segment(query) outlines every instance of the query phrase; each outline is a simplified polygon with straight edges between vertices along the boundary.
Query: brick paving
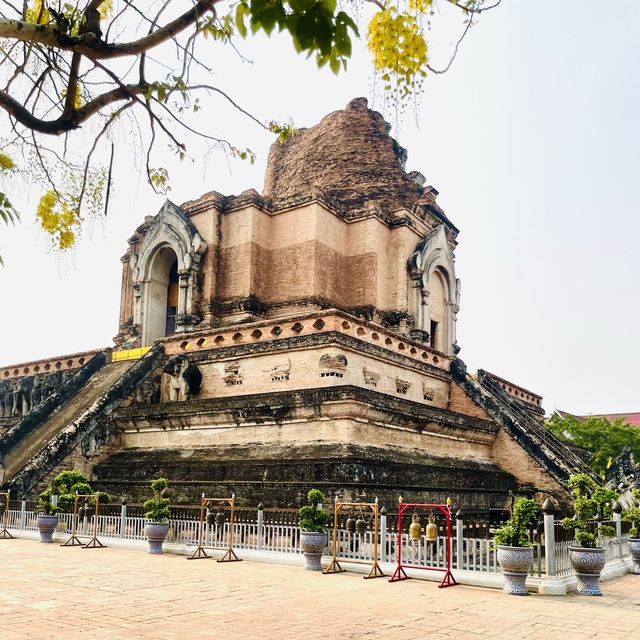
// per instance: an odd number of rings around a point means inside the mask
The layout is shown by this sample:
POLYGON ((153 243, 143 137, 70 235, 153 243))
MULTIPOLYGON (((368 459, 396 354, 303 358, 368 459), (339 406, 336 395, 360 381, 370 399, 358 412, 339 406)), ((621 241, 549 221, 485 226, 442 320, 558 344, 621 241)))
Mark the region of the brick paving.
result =
POLYGON ((603 598, 531 596, 523 598, 506 596, 497 590, 460 586, 440 590, 436 583, 418 580, 389 584, 386 579, 366 580, 354 573, 325 576, 289 566, 247 562, 220 564, 210 560, 187 561, 185 557, 174 555, 152 556, 136 550, 63 548, 27 540, 0 540, 0 638, 4 640, 60 638, 66 640, 151 638, 155 640, 217 638, 222 640, 317 638, 384 640, 495 638, 505 640, 558 637, 564 640, 588 638, 640 640, 640 576, 629 575, 603 584, 603 598))

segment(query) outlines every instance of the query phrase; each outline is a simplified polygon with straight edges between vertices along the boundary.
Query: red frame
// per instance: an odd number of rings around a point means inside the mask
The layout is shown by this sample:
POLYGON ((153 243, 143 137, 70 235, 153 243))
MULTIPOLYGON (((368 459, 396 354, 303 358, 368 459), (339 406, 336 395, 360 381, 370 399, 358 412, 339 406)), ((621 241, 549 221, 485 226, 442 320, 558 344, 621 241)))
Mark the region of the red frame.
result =
POLYGON ((445 574, 439 586, 441 588, 458 585, 451 571, 451 511, 448 505, 444 504, 408 503, 399 502, 398 507, 398 525, 397 530, 398 534, 397 545, 397 567, 389 582, 399 581, 409 579, 404 569, 407 568, 444 572, 445 574), (446 519, 446 568, 411 565, 402 563, 402 518, 405 512, 409 508, 417 509, 415 508, 437 509, 445 515, 446 519))

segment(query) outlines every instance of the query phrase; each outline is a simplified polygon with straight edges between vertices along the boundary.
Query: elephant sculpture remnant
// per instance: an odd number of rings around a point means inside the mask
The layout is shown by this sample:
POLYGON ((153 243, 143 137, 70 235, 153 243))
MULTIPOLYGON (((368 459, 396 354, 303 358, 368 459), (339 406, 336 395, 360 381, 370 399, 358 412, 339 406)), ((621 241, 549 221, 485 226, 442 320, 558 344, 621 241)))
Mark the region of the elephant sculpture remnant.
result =
POLYGON ((65 381, 65 374, 57 371, 49 374, 29 376, 0 381, 0 418, 6 418, 24 416, 33 408, 54 392, 65 381))
POLYGON ((199 391, 202 385, 202 374, 198 366, 190 362, 186 356, 179 355, 170 359, 164 367, 163 370, 165 381, 163 385, 163 401, 167 401, 171 402, 189 400, 191 396, 199 391))

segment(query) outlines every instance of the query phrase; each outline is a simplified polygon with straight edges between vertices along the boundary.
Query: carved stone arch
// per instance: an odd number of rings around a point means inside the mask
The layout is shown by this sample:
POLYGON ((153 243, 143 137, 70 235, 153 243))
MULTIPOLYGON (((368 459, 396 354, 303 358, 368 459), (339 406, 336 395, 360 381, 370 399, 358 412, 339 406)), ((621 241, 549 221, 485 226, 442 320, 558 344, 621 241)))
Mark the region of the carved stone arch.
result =
POLYGON ((175 322, 175 333, 193 330, 201 318, 196 314, 197 298, 197 277, 201 269, 201 258, 208 246, 193 224, 180 208, 167 199, 163 206, 146 230, 143 240, 131 258, 130 263, 133 273, 134 303, 134 322, 139 328, 143 345, 150 344, 163 333, 158 328, 161 324, 153 314, 164 312, 156 300, 157 278, 154 285, 154 270, 158 265, 158 259, 161 254, 166 262, 169 248, 177 260, 178 295, 175 322))
POLYGON ((441 334, 438 338, 436 347, 448 354, 452 354, 457 350, 456 335, 456 321, 459 308, 460 282, 455 276, 455 267, 454 256, 448 241, 445 226, 441 224, 424 237, 418 244, 408 262, 411 286, 409 303, 414 319, 413 337, 434 343, 434 338, 431 334, 431 326, 438 306, 438 324, 441 334), (430 299, 432 288, 439 288, 442 281, 443 301, 430 299), (442 314, 439 307, 442 302, 442 314))

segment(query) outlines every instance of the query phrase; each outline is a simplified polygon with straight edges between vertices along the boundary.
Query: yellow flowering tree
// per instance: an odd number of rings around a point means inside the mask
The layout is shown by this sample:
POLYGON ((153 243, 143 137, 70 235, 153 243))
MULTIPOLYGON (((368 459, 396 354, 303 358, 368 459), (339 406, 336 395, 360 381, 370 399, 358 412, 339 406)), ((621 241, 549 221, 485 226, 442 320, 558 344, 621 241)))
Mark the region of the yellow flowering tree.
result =
MULTIPOLYGON (((188 141, 195 136, 241 159, 253 160, 253 151, 239 148, 204 125, 194 127, 185 116, 199 112, 202 92, 221 96, 255 123, 274 133, 281 142, 295 134, 294 126, 261 120, 239 105, 221 86, 213 84, 215 52, 202 46, 205 38, 216 46, 236 46, 236 40, 261 32, 283 31, 290 36, 295 51, 314 58, 319 67, 328 65, 334 73, 346 70, 354 40, 364 33, 375 71, 385 91, 400 102, 419 92, 426 74, 446 71, 457 52, 457 44, 446 69, 433 69, 429 63, 428 28, 438 0, 268 0, 87 0, 25 1, 5 0, 0 4, 0 111, 3 122, 0 137, 0 219, 8 224, 18 219, 7 193, 11 180, 19 176, 41 191, 36 217, 56 248, 64 251, 74 245, 84 217, 108 212, 114 152, 114 131, 127 115, 139 134, 148 182, 155 191, 165 191, 169 184, 168 170, 156 164, 160 140, 182 159, 188 156, 188 141), (80 129, 87 134, 83 144, 67 145, 67 138, 80 129)), ((463 18, 460 41, 481 13, 500 4, 500 0, 440 0, 440 4, 459 10, 463 18)))

